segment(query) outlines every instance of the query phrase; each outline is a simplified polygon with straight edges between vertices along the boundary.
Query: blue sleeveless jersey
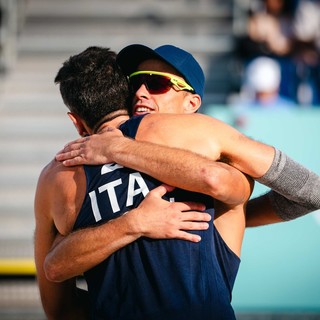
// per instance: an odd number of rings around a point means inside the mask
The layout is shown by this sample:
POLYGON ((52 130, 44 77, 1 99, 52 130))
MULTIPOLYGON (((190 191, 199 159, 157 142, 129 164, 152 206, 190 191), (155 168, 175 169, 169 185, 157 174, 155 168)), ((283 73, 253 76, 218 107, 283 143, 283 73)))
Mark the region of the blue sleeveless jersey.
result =
MULTIPOLYGON (((211 222, 210 229, 203 231, 193 231, 201 236, 202 240, 198 243, 181 240, 155 240, 147 238, 141 238, 112 254, 109 258, 85 273, 91 303, 92 319, 133 320, 174 320, 235 319, 234 312, 231 306, 231 292, 238 269, 240 260, 226 245, 211 222)), ((120 216, 129 210, 138 206, 150 190, 161 184, 151 177, 116 164, 99 166, 85 166, 87 182, 87 193, 82 207, 77 218, 74 229, 97 225, 120 216)), ((213 202, 210 197, 177 189, 167 194, 165 198, 171 201, 195 201, 205 203, 213 221, 214 215, 213 202)), ((125 134, 134 137, 141 118, 136 116, 120 127, 125 134)))

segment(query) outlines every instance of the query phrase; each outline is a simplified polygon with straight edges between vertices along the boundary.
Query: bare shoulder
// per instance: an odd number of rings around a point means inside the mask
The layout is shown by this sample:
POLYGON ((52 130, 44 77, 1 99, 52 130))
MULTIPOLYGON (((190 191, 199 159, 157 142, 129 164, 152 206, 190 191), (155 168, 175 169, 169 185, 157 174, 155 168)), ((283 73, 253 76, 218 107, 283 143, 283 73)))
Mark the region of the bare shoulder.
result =
POLYGON ((218 159, 220 156, 221 142, 222 136, 223 138, 224 125, 221 121, 203 114, 151 114, 146 116, 141 123, 136 137, 137 139, 166 145, 172 147, 182 148, 199 153, 203 155, 209 156, 213 159, 218 159))
POLYGON ((202 123, 219 124, 222 122, 217 119, 210 116, 198 113, 187 114, 161 113, 152 113, 154 114, 149 114, 145 116, 141 122, 143 126, 160 126, 164 124, 173 125, 175 125, 181 121, 182 122, 190 122, 194 121, 197 125, 197 123, 202 123))
POLYGON ((144 133, 148 131, 157 132, 167 132, 169 129, 171 133, 177 131, 186 133, 187 132, 191 132, 194 134, 203 134, 204 131, 211 134, 215 134, 217 136, 222 136, 226 133, 231 134, 241 134, 239 132, 228 124, 221 121, 217 119, 207 115, 198 113, 188 114, 173 114, 153 113, 155 114, 150 114, 144 117, 140 124, 138 133, 142 132, 144 133))
POLYGON ((41 187, 41 189, 49 190, 52 189, 58 189, 57 191, 65 192, 69 183, 69 180, 73 177, 80 177, 83 171, 83 167, 81 166, 66 167, 61 163, 55 160, 53 160, 45 166, 42 170, 39 177, 38 183, 41 187))
POLYGON ((35 200, 35 211, 36 217, 41 215, 42 219, 46 214, 48 219, 52 219, 57 228, 61 234, 67 234, 71 229, 74 221, 83 201, 86 190, 86 177, 82 166, 66 167, 55 160, 52 160, 49 164, 44 167, 40 174, 36 191, 35 200))

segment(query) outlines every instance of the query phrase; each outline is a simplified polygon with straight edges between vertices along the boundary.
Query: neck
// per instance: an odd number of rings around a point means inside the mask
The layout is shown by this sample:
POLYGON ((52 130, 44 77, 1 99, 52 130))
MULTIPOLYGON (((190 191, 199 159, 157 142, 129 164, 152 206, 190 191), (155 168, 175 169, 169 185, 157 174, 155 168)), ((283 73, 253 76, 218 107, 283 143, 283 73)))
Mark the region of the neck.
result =
POLYGON ((107 115, 100 120, 94 128, 92 133, 96 133, 100 131, 104 128, 109 126, 112 127, 119 127, 121 123, 129 119, 129 116, 127 111, 125 110, 118 110, 107 115))
POLYGON ((114 112, 113 112, 104 117, 97 125, 93 131, 95 132, 93 133, 97 133, 100 131, 104 128, 109 126, 110 127, 119 127, 121 123, 122 123, 129 119, 129 116, 127 111, 125 110, 119 110, 114 112))

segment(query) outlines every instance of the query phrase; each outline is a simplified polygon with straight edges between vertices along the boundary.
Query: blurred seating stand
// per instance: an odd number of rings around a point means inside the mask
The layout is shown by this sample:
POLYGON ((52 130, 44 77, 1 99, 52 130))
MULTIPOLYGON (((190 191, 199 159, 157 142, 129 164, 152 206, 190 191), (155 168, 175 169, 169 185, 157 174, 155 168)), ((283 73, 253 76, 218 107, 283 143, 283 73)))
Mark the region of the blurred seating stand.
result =
POLYGON ((26 0, 0 0, 0 72, 4 73, 8 71, 13 68, 15 62, 17 57, 17 39, 18 35, 21 31, 25 17, 25 10, 26 0))

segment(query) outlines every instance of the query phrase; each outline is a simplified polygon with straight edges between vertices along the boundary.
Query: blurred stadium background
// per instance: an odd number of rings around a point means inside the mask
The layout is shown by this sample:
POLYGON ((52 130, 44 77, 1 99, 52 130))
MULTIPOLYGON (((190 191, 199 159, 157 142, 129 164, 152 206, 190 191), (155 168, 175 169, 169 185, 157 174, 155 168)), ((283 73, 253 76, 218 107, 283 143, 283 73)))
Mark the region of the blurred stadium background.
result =
MULTIPOLYGON (((192 52, 204 68, 207 80, 205 97, 201 111, 219 118, 233 125, 235 121, 234 115, 227 105, 228 97, 239 85, 239 66, 234 54, 234 37, 243 32, 245 23, 244 13, 250 1, 244 0, 161 0, 107 0, 0 0, 0 181, 0 319, 45 319, 39 300, 33 261, 33 201, 37 178, 42 168, 66 142, 78 136, 66 116, 66 109, 53 82, 56 73, 64 60, 92 45, 110 47, 116 51, 131 43, 141 43, 154 47, 167 43, 174 44, 192 52)), ((294 222, 248 230, 244 241, 242 261, 233 296, 233 304, 239 319, 320 319, 320 216, 318 211, 294 222)), ((252 111, 247 117, 246 125, 240 129, 254 138, 279 147, 297 160, 316 172, 320 173, 320 150, 319 146, 320 128, 320 109, 304 107, 289 114, 270 114, 252 111)), ((260 194, 266 190, 257 184, 254 195, 260 194)))

